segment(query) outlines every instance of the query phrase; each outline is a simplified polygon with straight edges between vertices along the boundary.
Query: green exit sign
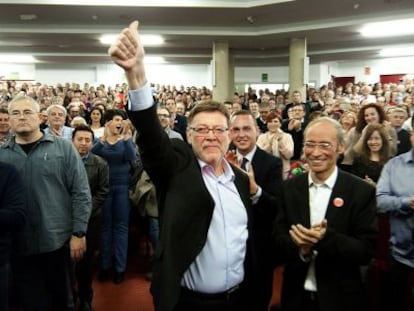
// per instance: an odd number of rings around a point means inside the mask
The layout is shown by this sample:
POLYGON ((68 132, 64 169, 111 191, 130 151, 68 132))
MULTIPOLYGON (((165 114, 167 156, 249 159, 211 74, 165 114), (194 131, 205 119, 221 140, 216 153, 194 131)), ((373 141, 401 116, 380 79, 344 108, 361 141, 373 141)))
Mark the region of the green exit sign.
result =
POLYGON ((268 82, 268 73, 262 73, 261 76, 261 81, 264 82, 268 82))

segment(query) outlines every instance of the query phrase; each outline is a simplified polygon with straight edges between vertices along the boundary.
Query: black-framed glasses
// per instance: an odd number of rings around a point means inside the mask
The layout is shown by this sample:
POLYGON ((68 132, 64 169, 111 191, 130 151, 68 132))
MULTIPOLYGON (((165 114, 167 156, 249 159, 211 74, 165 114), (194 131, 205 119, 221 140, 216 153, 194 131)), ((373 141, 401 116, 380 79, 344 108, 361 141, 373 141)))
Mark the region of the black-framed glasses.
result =
POLYGON ((214 135, 219 136, 223 135, 228 129, 229 128, 221 127, 214 127, 212 128, 200 126, 198 127, 190 127, 190 129, 194 131, 200 136, 206 136, 209 134, 210 130, 214 135))
POLYGON ((329 142, 318 142, 306 141, 303 143, 303 147, 307 149, 312 150, 316 148, 317 147, 321 149, 322 150, 330 150, 333 148, 333 144, 329 142))

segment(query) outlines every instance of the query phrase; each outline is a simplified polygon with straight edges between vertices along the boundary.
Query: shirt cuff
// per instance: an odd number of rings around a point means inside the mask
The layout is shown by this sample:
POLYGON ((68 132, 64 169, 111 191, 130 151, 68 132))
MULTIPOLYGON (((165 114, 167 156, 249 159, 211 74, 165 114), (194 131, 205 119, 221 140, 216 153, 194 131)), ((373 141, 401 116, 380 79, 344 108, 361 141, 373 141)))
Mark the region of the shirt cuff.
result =
POLYGON ((262 194, 262 189, 259 185, 258 188, 258 189, 256 193, 250 197, 252 201, 252 204, 256 204, 260 198, 260 197, 262 194))
POLYGON ((129 95, 128 106, 128 110, 133 111, 140 111, 145 110, 153 106, 153 99, 151 90, 149 82, 147 81, 143 86, 135 90, 129 90, 128 95, 129 95))

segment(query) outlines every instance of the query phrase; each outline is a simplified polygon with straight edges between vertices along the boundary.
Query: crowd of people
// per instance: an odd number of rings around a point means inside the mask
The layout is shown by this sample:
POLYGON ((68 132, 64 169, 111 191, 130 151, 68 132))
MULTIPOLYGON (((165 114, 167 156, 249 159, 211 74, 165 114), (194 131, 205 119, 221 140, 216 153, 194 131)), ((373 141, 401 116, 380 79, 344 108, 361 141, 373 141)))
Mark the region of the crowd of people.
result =
POLYGON ((151 291, 156 311, 209 310, 268 310, 273 288, 273 270, 279 265, 284 267, 280 310, 412 310, 414 304, 414 185, 411 181, 414 168, 413 98, 414 82, 407 78, 397 84, 348 83, 343 86, 330 82, 319 88, 308 88, 306 95, 294 90, 248 90, 223 103, 214 100, 208 88, 164 86, 150 83, 146 80, 137 22, 122 31, 117 42, 108 50, 113 61, 125 71, 128 82, 113 87, 72 84, 45 85, 37 83, 4 82, 0 96, 0 160, 5 179, 0 181, 0 311, 7 310, 8 273, 13 275, 12 295, 23 310, 92 310, 94 253, 99 250, 98 280, 105 283, 111 274, 114 284, 123 283, 127 263, 128 235, 131 211, 141 201, 141 214, 148 217, 154 256, 151 291), (131 185, 131 172, 138 162, 142 169, 131 185))

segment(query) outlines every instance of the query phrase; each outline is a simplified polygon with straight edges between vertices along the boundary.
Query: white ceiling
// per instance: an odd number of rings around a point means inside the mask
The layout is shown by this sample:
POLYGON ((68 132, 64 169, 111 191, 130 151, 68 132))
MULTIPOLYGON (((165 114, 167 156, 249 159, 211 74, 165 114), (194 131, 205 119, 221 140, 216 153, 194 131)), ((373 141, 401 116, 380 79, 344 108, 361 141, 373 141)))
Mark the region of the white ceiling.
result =
POLYGON ((41 63, 50 64, 95 63, 110 63, 106 53, 107 48, 100 43, 99 39, 102 34, 116 34, 131 21, 135 19, 139 20, 142 34, 161 34, 165 39, 165 44, 159 47, 150 47, 146 49, 148 55, 165 57, 166 61, 177 64, 206 64, 210 62, 213 42, 224 40, 228 41, 236 66, 287 65, 290 38, 307 38, 308 54, 311 63, 357 59, 371 59, 378 58, 380 49, 386 47, 394 47, 414 42, 414 35, 384 38, 368 39, 362 37, 358 31, 366 22, 372 22, 414 17, 414 0, 286 0, 277 1, 265 0, 203 1, 175 0, 163 1, 159 0, 137 1, 130 0, 106 1, 88 1, 74 0, 70 1, 24 0, 4 1, 0 0, 0 64, 2 53, 30 53, 41 63), (36 15, 34 20, 21 20, 21 15, 36 15))

